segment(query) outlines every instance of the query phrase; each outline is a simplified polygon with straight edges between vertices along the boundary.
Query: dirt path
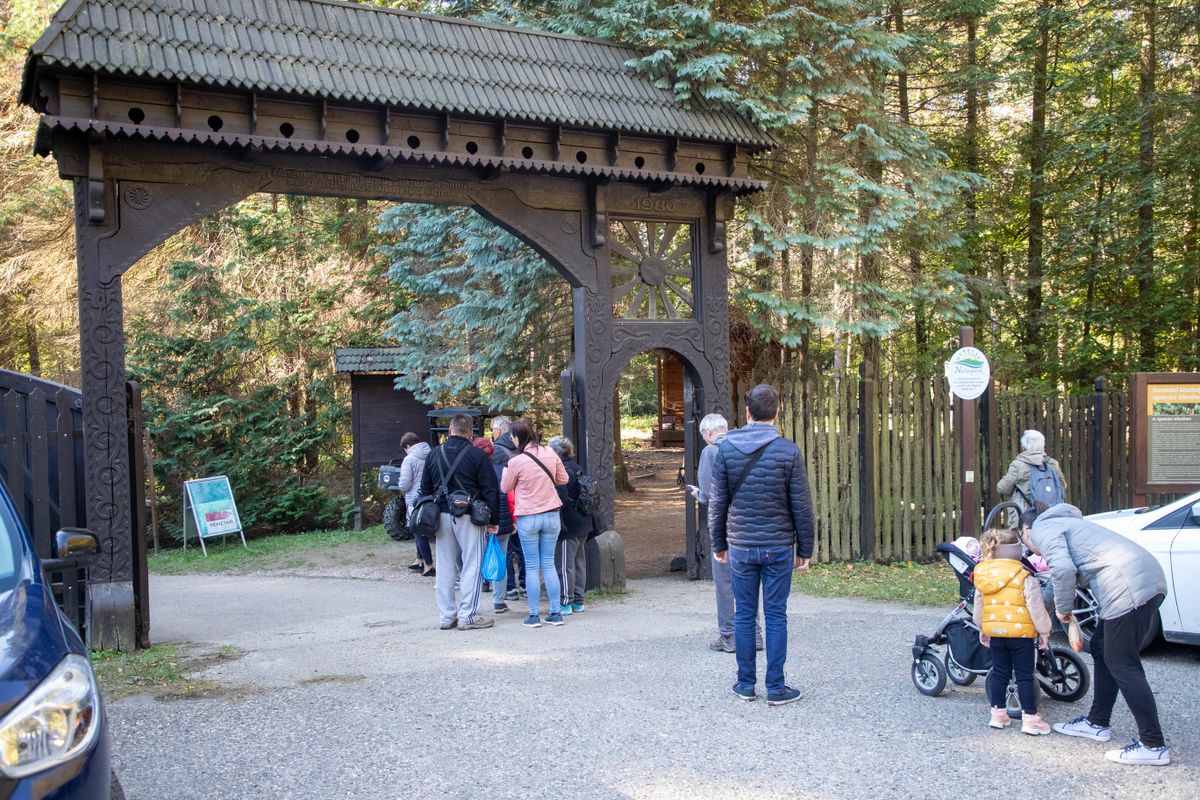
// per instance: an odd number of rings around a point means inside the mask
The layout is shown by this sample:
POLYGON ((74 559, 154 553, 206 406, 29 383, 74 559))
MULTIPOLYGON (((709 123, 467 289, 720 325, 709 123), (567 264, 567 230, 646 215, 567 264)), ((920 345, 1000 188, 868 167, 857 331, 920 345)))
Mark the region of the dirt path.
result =
POLYGON ((617 494, 615 505, 615 528, 624 540, 627 574, 632 579, 667 575, 672 556, 682 556, 685 551, 685 506, 683 489, 676 485, 676 476, 685 456, 682 449, 645 449, 637 450, 627 455, 629 472, 635 492, 617 494))

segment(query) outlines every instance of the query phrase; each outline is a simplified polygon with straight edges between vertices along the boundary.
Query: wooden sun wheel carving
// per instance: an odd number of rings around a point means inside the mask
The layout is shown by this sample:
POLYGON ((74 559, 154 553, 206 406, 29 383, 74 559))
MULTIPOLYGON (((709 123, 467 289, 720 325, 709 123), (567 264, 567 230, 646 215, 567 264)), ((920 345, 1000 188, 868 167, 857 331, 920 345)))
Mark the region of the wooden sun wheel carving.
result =
POLYGON ((608 240, 611 256, 611 270, 613 286, 613 315, 627 319, 678 319, 694 317, 693 278, 693 233, 691 224, 634 220, 617 220, 610 223, 608 240))

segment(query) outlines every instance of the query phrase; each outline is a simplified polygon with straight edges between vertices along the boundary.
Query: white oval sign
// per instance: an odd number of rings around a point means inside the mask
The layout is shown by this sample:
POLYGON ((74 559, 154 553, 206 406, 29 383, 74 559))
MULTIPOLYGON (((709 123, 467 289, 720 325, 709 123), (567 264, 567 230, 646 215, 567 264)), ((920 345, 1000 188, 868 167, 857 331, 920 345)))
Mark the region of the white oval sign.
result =
POLYGON ((982 395, 987 388, 990 377, 990 365, 986 356, 975 347, 964 347, 957 350, 945 364, 945 375, 953 395, 965 400, 975 399, 982 395))

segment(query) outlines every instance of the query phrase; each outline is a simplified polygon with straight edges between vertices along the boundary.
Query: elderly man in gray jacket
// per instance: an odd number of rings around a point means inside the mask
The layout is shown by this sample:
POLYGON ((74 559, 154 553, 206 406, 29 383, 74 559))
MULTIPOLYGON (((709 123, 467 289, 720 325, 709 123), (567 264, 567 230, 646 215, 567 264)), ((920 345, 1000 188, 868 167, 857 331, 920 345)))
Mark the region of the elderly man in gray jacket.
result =
POLYGON ((1076 586, 1089 586, 1097 602, 1099 622, 1089 645, 1094 661, 1094 698, 1089 714, 1053 726, 1055 732, 1105 742, 1111 738, 1110 719, 1118 692, 1124 697, 1138 725, 1138 739, 1121 749, 1105 752, 1108 759, 1121 764, 1168 765, 1170 755, 1162 733, 1154 695, 1146 679, 1140 656, 1141 645, 1166 594, 1165 575, 1154 556, 1133 541, 1082 518, 1079 509, 1063 502, 1040 513, 1036 508, 1021 514, 1021 538, 1028 548, 1042 555, 1050 565, 1057 617, 1065 623, 1071 621, 1076 586))
MULTIPOLYGON (((697 472, 697 485, 686 487, 698 502, 702 541, 708 538, 708 514, 709 492, 714 463, 721 444, 728 434, 728 422, 722 414, 712 413, 702 418, 699 425, 699 431, 706 444, 700 456, 697 472)), ((715 588, 718 624, 718 636, 709 646, 711 650, 728 653, 736 652, 734 642, 734 623, 735 603, 728 560, 721 562, 710 552, 711 573, 715 588)), ((761 625, 756 618, 756 651, 765 649, 761 625)))

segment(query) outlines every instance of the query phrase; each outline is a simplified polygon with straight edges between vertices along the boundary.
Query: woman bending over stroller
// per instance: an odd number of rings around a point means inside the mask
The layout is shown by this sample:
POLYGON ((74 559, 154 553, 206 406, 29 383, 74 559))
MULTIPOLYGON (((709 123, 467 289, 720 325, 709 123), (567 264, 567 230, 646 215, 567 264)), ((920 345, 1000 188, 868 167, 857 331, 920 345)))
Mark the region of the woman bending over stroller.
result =
POLYGON ((985 684, 991 708, 989 726, 1002 729, 1011 723, 1006 707, 1006 691, 1014 671, 1022 710, 1022 732, 1031 735, 1050 734, 1050 727, 1038 714, 1035 687, 1036 647, 1048 647, 1051 621, 1045 607, 1039 582, 1021 562, 1022 548, 1013 530, 990 529, 983 535, 979 562, 974 571, 975 596, 973 618, 980 629, 980 642, 991 649, 992 664, 985 684))

